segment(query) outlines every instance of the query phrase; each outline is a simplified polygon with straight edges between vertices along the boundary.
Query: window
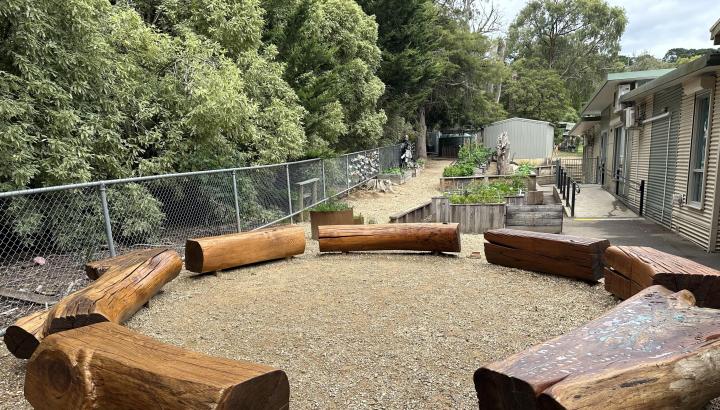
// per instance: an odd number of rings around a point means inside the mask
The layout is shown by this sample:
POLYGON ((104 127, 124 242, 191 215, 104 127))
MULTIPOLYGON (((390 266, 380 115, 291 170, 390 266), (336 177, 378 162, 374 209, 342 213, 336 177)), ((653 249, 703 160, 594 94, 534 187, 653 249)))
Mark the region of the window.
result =
POLYGON ((689 191, 689 202, 696 205, 701 205, 704 191, 706 150, 709 135, 710 113, 710 91, 697 94, 695 101, 695 108, 691 150, 689 183, 688 187, 689 191))

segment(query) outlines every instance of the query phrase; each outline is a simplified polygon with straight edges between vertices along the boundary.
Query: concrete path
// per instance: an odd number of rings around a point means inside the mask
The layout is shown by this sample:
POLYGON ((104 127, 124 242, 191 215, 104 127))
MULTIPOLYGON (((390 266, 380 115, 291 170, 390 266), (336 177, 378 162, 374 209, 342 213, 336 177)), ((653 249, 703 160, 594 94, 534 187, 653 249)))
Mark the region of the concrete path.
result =
POLYGON ((611 194, 598 185, 582 185, 580 193, 576 195, 575 212, 575 218, 580 219, 587 218, 591 219, 598 218, 635 218, 639 217, 611 194))

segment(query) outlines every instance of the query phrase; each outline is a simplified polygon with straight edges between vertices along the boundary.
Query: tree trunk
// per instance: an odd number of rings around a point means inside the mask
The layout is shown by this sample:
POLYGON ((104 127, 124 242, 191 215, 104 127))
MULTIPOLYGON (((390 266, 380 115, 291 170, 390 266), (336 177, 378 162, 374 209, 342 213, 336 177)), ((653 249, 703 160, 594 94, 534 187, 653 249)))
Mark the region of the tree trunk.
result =
POLYGON ((672 290, 677 291, 684 289, 691 291, 696 297, 698 306, 705 307, 720 308, 720 271, 711 268, 693 261, 648 247, 626 246, 612 246, 604 252, 604 261, 608 268, 607 276, 611 276, 610 282, 606 281, 606 289, 620 298, 624 299, 653 284, 662 285, 672 290))
POLYGON ((409 223, 407 224, 338 225, 324 226, 319 227, 319 243, 321 252, 340 252, 386 250, 400 250, 446 252, 461 252, 459 223, 409 223))
POLYGON ((509 141, 508 137, 507 132, 503 132, 497 139, 496 151, 497 157, 497 163, 498 175, 508 175, 509 161, 508 157, 509 153, 509 141))
POLYGON ((176 251, 167 249, 157 249, 150 258, 135 264, 130 264, 118 269, 110 268, 99 278, 85 288, 67 296, 50 309, 44 328, 44 335, 106 321, 121 323, 127 320, 155 295, 167 283, 176 278, 182 267, 182 259, 176 251))
POLYGON ((424 105, 418 109, 418 132, 416 148, 417 148, 417 157, 421 159, 427 159, 427 128, 425 114, 426 114, 424 105))
POLYGON ((36 349, 43 338, 43 328, 47 318, 48 311, 38 311, 32 314, 17 320, 14 324, 8 327, 4 336, 4 341, 8 350, 16 357, 23 359, 28 359, 36 349))
POLYGON ((287 409, 289 405, 289 385, 287 376, 283 371, 262 365, 207 356, 162 343, 113 323, 100 323, 52 335, 46 338, 28 363, 25 381, 25 397, 35 409, 194 409, 287 409))
MULTIPOLYGON (((504 64, 505 59, 506 47, 506 43, 504 39, 500 38, 498 40, 498 45, 497 50, 499 61, 504 64)), ((495 86, 495 92, 494 97, 495 103, 499 104, 502 92, 502 88, 503 82, 499 81, 495 86)))
POLYGON ((651 286, 604 315, 564 335, 516 354, 502 361, 489 364, 477 370, 474 379, 480 409, 610 409, 621 408, 644 409, 700 409, 711 399, 720 395, 720 310, 695 307, 693 295, 687 291, 673 292, 661 286, 651 286))
POLYGON ((193 272, 204 273, 265 261, 284 258, 304 253, 306 241, 304 228, 296 225, 290 225, 234 234, 187 240, 185 251, 185 264, 187 269, 193 272))
POLYGON ((495 264, 527 270, 564 276, 587 281, 598 281, 604 275, 602 258, 604 252, 609 246, 609 240, 508 229, 496 229, 487 231, 483 237, 490 243, 485 243, 485 252, 488 262, 495 264))
POLYGON ((101 261, 90 262, 86 266, 86 271, 89 277, 102 276, 83 289, 69 295, 61 300, 49 310, 36 312, 19 320, 8 328, 4 336, 4 341, 9 351, 18 358, 28 359, 47 335, 60 331, 98 322, 107 321, 118 323, 124 322, 152 298, 162 286, 177 276, 181 270, 182 260, 176 251, 157 247, 156 249, 138 251, 101 261))

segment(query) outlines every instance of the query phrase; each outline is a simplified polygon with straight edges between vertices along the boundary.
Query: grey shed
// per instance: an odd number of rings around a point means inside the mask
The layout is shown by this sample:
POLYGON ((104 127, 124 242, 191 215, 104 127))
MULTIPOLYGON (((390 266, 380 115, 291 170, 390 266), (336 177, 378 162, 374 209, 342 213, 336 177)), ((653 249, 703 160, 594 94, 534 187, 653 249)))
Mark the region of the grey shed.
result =
POLYGON ((497 137, 503 132, 507 132, 509 137, 510 147, 509 158, 514 160, 548 158, 552 155, 554 139, 554 127, 550 122, 515 117, 508 119, 495 122, 484 127, 482 134, 482 140, 484 145, 491 148, 495 147, 497 142, 497 137))

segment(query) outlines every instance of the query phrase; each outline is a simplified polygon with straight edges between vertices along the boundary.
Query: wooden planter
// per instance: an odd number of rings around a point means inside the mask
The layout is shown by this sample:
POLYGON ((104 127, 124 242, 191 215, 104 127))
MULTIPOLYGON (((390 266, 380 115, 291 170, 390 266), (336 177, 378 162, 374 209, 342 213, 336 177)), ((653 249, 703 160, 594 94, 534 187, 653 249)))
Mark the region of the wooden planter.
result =
POLYGON ((318 226, 327 225, 350 225, 354 224, 353 209, 349 209, 340 211, 310 211, 311 231, 311 238, 317 240, 318 238, 318 226))
POLYGON ((360 215, 353 217, 353 221, 355 225, 363 225, 365 224, 365 220, 364 216, 360 215))

